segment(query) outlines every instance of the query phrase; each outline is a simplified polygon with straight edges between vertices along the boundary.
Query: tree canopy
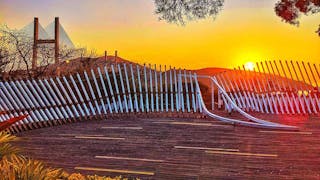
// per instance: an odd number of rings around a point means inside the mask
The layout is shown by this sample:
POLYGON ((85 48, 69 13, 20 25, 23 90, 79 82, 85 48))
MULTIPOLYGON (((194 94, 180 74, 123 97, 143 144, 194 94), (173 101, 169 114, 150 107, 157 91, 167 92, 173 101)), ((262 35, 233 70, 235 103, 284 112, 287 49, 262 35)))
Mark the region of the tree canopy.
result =
MULTIPOLYGON (((158 16, 160 20, 164 20, 170 23, 174 23, 182 25, 189 21, 207 18, 209 17, 216 18, 219 13, 222 9, 224 4, 224 0, 154 0, 156 8, 155 12, 158 16)), ((276 15, 280 17, 284 22, 288 23, 299 26, 299 18, 303 15, 308 15, 318 13, 320 12, 320 0, 279 0, 275 5, 275 11, 276 15)), ((320 26, 316 32, 320 37, 320 26)))
POLYGON ((155 0, 156 9, 155 12, 159 17, 160 20, 164 20, 170 23, 175 23, 179 24, 184 25, 186 21, 201 19, 209 17, 211 17, 215 18, 221 10, 223 6, 224 2, 224 0, 155 0))
POLYGON ((278 16, 282 18, 285 22, 296 25, 299 25, 299 17, 301 17, 301 15, 306 15, 318 13, 320 12, 320 0, 281 0, 276 3, 275 7, 275 11, 278 16))

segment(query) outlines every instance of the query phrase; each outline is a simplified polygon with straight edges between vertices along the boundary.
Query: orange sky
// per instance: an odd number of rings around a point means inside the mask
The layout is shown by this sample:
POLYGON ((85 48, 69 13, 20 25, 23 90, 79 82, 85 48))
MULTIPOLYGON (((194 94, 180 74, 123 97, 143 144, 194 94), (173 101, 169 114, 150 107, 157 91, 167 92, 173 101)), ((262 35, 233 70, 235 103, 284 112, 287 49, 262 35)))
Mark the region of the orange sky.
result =
POLYGON ((11 27, 20 28, 32 21, 34 16, 39 16, 41 25, 45 26, 54 19, 54 16, 60 16, 61 22, 75 44, 97 49, 101 55, 105 49, 112 53, 117 49, 121 57, 141 63, 164 64, 193 69, 207 67, 234 67, 250 61, 271 60, 304 60, 320 64, 320 38, 314 33, 320 23, 318 15, 301 18, 301 24, 299 28, 282 22, 275 14, 273 8, 276 0, 262 0, 255 5, 253 0, 226 0, 224 9, 215 21, 209 19, 188 23, 185 27, 158 21, 154 13, 153 0, 111 0, 105 1, 99 0, 85 1, 70 0, 66 1, 59 0, 55 1, 25 0, 20 0, 13 2, 9 0, 0 0, 0 21, 6 23, 11 27), (28 3, 30 7, 29 11, 25 10, 28 3), (38 4, 36 8, 30 5, 38 4))

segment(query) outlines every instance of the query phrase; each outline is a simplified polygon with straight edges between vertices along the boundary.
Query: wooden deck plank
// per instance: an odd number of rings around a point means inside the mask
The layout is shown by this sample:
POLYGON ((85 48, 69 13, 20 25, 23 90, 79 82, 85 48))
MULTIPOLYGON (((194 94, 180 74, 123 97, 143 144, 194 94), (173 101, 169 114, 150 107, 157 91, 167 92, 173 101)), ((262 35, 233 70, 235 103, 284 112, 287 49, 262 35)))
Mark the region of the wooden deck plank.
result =
POLYGON ((211 154, 215 154, 230 155, 235 155, 246 156, 261 157, 278 157, 278 155, 276 154, 269 154, 255 153, 251 153, 237 152, 221 151, 205 151, 206 153, 211 154))
POLYGON ((125 157, 121 157, 105 156, 95 156, 95 158, 105 159, 109 159, 124 160, 138 161, 153 162, 164 162, 164 160, 147 159, 143 158, 135 158, 125 157))
POLYGON ((79 170, 94 171, 111 172, 113 173, 130 174, 147 175, 154 175, 154 173, 153 172, 139 171, 128 170, 112 169, 99 168, 87 167, 75 167, 76 170, 79 170))
MULTIPOLYGON (((37 129, 17 134, 22 140, 13 143, 22 148, 29 147, 22 151, 31 158, 42 160, 51 166, 66 169, 69 173, 78 172, 110 176, 122 175, 129 178, 136 177, 143 179, 219 179, 227 178, 234 179, 262 179, 266 177, 273 179, 318 179, 320 170, 320 158, 319 154, 320 146, 318 142, 320 138, 320 117, 316 116, 300 117, 284 117, 277 115, 268 115, 254 114, 256 117, 273 120, 280 123, 283 119, 286 124, 299 125, 302 133, 260 132, 265 130, 226 125, 217 122, 212 119, 167 119, 163 118, 155 119, 131 119, 127 117, 120 120, 116 119, 109 119, 101 121, 85 121, 47 128, 37 129), (124 170, 155 173, 154 175, 134 174, 128 174, 124 172, 100 171, 74 169, 76 167, 124 170), (163 122, 202 123, 206 125, 186 125, 162 123, 151 123, 159 121, 163 122), (103 129, 100 127, 143 127, 139 130, 121 129, 103 129), (124 138, 120 140, 96 140, 103 137, 124 138), (87 136, 91 138, 76 139, 75 136, 87 136), (223 125, 231 128, 217 126, 207 126, 211 123, 213 125, 223 125), (218 151, 214 154, 209 154, 204 151, 218 151), (94 158, 97 156, 114 157, 112 158, 94 158), (153 162, 147 160, 158 160, 164 162, 153 162), (259 157, 263 155, 272 155, 269 157, 259 157)), ((231 115, 223 114, 235 118, 241 118, 239 114, 233 113, 231 115)))

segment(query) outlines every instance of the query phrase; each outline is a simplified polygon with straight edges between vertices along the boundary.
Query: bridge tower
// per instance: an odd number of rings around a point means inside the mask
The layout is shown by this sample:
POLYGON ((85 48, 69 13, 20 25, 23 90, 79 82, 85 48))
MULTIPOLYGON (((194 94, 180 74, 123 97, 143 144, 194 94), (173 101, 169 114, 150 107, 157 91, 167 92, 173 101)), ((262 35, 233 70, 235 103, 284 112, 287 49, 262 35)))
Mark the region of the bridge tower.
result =
MULTIPOLYGON (((32 69, 38 68, 37 67, 37 55, 38 45, 41 44, 54 44, 54 52, 55 50, 54 56, 55 60, 55 64, 58 64, 59 62, 59 17, 55 17, 55 30, 54 39, 39 39, 39 21, 38 17, 35 17, 34 20, 34 31, 33 50, 32 65, 32 69)), ((59 68, 57 71, 59 75, 59 68)))

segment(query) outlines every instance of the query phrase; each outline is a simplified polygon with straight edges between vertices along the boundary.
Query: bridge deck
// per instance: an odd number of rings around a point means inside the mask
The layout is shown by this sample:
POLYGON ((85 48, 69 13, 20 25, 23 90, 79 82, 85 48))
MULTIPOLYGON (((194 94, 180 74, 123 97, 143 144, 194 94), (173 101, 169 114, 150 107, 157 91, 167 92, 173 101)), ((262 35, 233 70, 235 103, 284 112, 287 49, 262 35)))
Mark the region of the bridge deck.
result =
MULTIPOLYGON (((42 160, 54 167, 64 168, 69 172, 80 172, 86 174, 95 174, 112 176, 123 175, 127 177, 139 177, 143 179, 209 179, 222 177, 229 178, 239 178, 250 177, 254 179, 266 178, 275 179, 283 178, 316 179, 320 177, 320 142, 320 117, 314 117, 272 116, 268 115, 265 119, 279 119, 288 120, 303 127, 302 131, 289 133, 276 131, 270 131, 225 125, 209 119, 172 119, 168 118, 148 119, 131 119, 127 118, 101 121, 89 121, 41 129, 20 133, 21 140, 15 143, 24 149, 25 154, 33 158, 42 160)), ((238 113, 230 116, 238 116, 238 113)))

